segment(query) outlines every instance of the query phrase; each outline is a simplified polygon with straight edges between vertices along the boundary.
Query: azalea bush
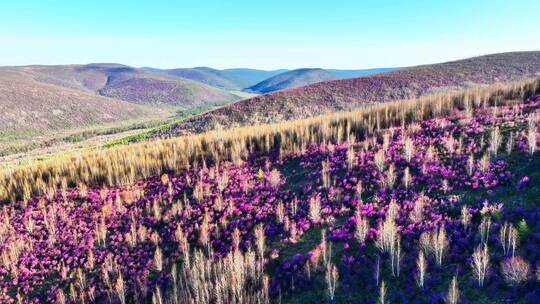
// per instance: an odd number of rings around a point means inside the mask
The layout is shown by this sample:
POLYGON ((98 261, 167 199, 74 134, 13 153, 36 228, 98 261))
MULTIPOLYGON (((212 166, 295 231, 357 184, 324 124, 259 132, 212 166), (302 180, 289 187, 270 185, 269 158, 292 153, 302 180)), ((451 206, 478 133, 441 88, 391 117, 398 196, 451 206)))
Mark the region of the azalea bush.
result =
POLYGON ((201 158, 178 170, 170 170, 118 186, 78 186, 67 184, 46 194, 4 205, 0 212, 0 302, 5 303, 225 303, 316 302, 363 303, 383 298, 392 303, 437 303, 447 300, 473 302, 476 296, 492 301, 509 298, 519 300, 537 297, 539 286, 532 275, 540 257, 539 206, 532 186, 540 178, 533 169, 540 165, 536 148, 540 96, 536 96, 524 102, 472 108, 456 107, 446 116, 427 119, 367 134, 344 129, 341 136, 311 143, 291 153, 273 149, 252 152, 243 160, 214 160, 201 158))

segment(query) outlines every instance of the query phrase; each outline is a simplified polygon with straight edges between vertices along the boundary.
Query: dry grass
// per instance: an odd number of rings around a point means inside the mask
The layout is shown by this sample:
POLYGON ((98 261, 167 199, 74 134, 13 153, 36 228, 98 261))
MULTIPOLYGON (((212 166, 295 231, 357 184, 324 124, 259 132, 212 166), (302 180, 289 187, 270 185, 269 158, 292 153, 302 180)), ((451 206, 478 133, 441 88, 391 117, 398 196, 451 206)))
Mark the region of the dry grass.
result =
POLYGON ((420 243, 422 247, 425 252, 431 254, 434 258, 436 262, 437 266, 441 267, 445 256, 449 248, 449 244, 444 227, 441 227, 437 230, 422 233, 420 237, 420 243))
POLYGON ((403 125, 416 121, 449 113, 457 107, 464 108, 464 103, 474 99, 473 107, 480 107, 490 104, 500 103, 508 99, 523 98, 532 94, 540 88, 540 78, 523 81, 470 88, 465 90, 440 93, 416 99, 373 105, 354 111, 321 116, 278 124, 238 128, 177 138, 140 143, 103 150, 84 153, 64 154, 41 162, 6 170, 0 173, 0 200, 26 200, 35 194, 51 193, 62 186, 100 185, 109 186, 128 184, 138 179, 168 171, 175 171, 199 163, 204 160, 217 162, 224 160, 240 162, 252 152, 266 152, 272 149, 278 149, 282 155, 302 153, 308 144, 335 141, 346 138, 352 133, 356 138, 363 139, 383 128, 403 125))
POLYGON ((518 241, 518 231, 514 226, 507 222, 506 221, 500 229, 499 234, 500 241, 503 248, 504 255, 509 255, 510 253, 514 256, 518 241))
POLYGON ((473 273, 477 280, 479 287, 483 287, 485 280, 490 264, 490 258, 489 251, 487 245, 483 245, 478 247, 474 252, 472 256, 472 267, 473 273))
POLYGON ((456 276, 454 276, 451 281, 446 299, 446 303, 451 304, 455 304, 459 303, 460 295, 460 293, 456 276))
POLYGON ((357 211, 355 215, 356 226, 355 224, 355 236, 359 243, 364 244, 366 240, 369 230, 369 223, 367 219, 368 218, 363 217, 357 209, 357 211))
POLYGON ((481 241, 483 245, 487 245, 489 238, 492 222, 490 217, 484 217, 481 222, 478 229, 480 235, 481 241))
POLYGON ((524 283, 529 279, 531 272, 530 266, 528 262, 519 256, 514 256, 504 260, 501 264, 501 272, 505 281, 508 285, 513 286, 520 285, 524 283))
POLYGON ((422 250, 420 250, 418 254, 417 263, 418 272, 417 277, 417 281, 418 285, 422 290, 424 287, 425 280, 427 268, 427 261, 424 254, 422 250))
POLYGON ((200 251, 196 251, 191 258, 191 264, 187 267, 182 267, 179 273, 172 273, 173 277, 177 277, 176 284, 168 294, 164 296, 168 300, 167 303, 192 304, 219 303, 244 304, 264 304, 269 303, 268 286, 268 279, 263 272, 263 263, 252 250, 243 254, 237 249, 232 252, 224 258, 215 260, 210 259, 200 251))
POLYGON ((330 302, 334 301, 338 278, 339 277, 337 267, 332 263, 328 263, 326 268, 326 272, 325 277, 327 285, 327 291, 330 302))

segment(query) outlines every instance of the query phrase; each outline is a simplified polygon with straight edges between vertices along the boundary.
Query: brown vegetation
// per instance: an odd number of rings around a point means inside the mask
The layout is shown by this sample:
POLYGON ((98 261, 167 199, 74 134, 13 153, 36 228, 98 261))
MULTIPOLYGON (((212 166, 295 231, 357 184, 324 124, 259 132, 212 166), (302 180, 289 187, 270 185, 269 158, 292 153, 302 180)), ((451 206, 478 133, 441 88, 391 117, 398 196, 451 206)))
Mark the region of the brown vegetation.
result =
POLYGON ((279 124, 239 128, 222 131, 216 131, 192 136, 148 142, 116 147, 106 150, 69 154, 2 172, 0 183, 0 199, 5 200, 28 199, 32 194, 43 193, 52 193, 57 188, 86 185, 111 185, 127 184, 141 178, 167 171, 173 171, 205 161, 231 160, 239 163, 251 152, 278 149, 282 156, 291 153, 301 153, 309 143, 317 143, 343 140, 350 134, 354 134, 356 138, 364 138, 368 135, 388 126, 399 126, 423 119, 447 114, 456 108, 481 107, 487 104, 501 103, 508 99, 522 99, 540 89, 540 79, 536 78, 530 80, 485 86, 434 94, 416 99, 373 105, 359 110, 316 117, 279 124))

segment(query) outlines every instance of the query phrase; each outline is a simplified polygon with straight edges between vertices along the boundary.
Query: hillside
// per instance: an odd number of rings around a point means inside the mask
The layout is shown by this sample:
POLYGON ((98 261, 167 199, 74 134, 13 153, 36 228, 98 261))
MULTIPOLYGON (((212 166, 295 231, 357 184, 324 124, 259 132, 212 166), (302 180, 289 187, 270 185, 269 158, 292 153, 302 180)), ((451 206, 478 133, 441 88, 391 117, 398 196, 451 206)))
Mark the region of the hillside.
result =
POLYGON ((312 69, 305 68, 285 72, 262 81, 251 87, 247 88, 247 91, 262 93, 268 93, 286 89, 294 88, 303 86, 323 81, 355 77, 369 76, 370 75, 383 73, 397 70, 397 68, 387 68, 358 70, 348 70, 322 69, 318 68, 312 69))
POLYGON ((382 103, 371 108, 274 125, 256 126, 124 146, 114 149, 80 152, 23 166, 0 173, 0 200, 7 202, 0 210, 0 235, 3 239, 1 271, 6 279, 0 293, 4 303, 16 303, 22 288, 27 303, 135 303, 142 302, 190 304, 351 303, 504 303, 531 304, 540 296, 540 188, 540 164, 539 143, 540 85, 540 80, 481 87, 419 100, 382 103))
POLYGON ((262 93, 266 93, 287 88, 297 87, 326 80, 365 76, 395 70, 395 68, 385 68, 358 70, 347 70, 331 69, 325 70, 316 68, 312 69, 299 69, 290 71, 285 69, 275 70, 262 70, 242 68, 220 70, 207 67, 184 68, 172 69, 161 69, 145 67, 140 70, 150 73, 188 79, 226 90, 246 90, 247 92, 262 93))
POLYGON ((222 71, 237 83, 239 87, 243 89, 251 86, 273 76, 289 71, 287 69, 269 70, 261 70, 245 68, 235 68, 231 69, 226 69, 222 71))
POLYGON ((196 67, 194 68, 162 69, 148 68, 142 68, 144 71, 188 79, 192 80, 212 86, 228 90, 241 90, 257 83, 265 79, 286 71, 282 70, 269 71, 250 69, 231 69, 219 70, 207 67, 196 67))
POLYGON ((366 76, 396 70, 398 68, 382 68, 359 70, 319 69, 321 68, 303 68, 282 73, 264 80, 246 89, 249 91, 260 93, 268 93, 285 89, 299 87, 323 81, 355 77, 366 76))
POLYGON ((55 129, 64 129, 94 124, 108 123, 138 117, 143 117, 151 113, 151 110, 128 102, 97 95, 89 91, 78 90, 38 81, 29 77, 24 73, 1 71, 0 76, 0 107, 2 114, 0 118, 0 132, 4 133, 21 132, 26 130, 55 129))
POLYGON ((311 69, 309 68, 304 68, 286 72, 275 76, 274 76, 248 88, 251 91, 263 93, 267 93, 288 88, 293 88, 327 80, 331 80, 336 78, 333 74, 325 70, 318 68, 311 69))
POLYGON ((0 67, 0 109, 2 113, 0 120, 0 157, 43 148, 52 150, 74 140, 84 140, 97 134, 121 133, 135 128, 137 129, 168 120, 180 111, 200 111, 213 108, 242 98, 223 90, 190 80, 148 73, 128 66, 110 63, 83 65, 39 66, 0 67))
POLYGON ((187 108, 208 105, 222 105, 240 99, 237 95, 193 81, 185 79, 179 79, 151 77, 147 77, 147 75, 137 75, 133 77, 131 75, 126 78, 122 75, 118 81, 115 77, 109 77, 110 81, 107 86, 97 92, 102 95, 141 104, 165 104, 187 108))
POLYGON ((469 86, 473 84, 485 84, 526 78, 540 73, 540 52, 514 52, 489 55, 438 64, 413 67, 365 77, 328 81, 297 88, 285 90, 252 98, 194 117, 160 132, 154 136, 173 136, 192 133, 196 133, 218 128, 276 122, 353 109, 368 104, 392 100, 407 99, 444 89, 469 86))
POLYGON ((118 64, 90 64, 88 65, 41 66, 32 66, 1 68, 0 72, 7 70, 23 73, 37 81, 80 90, 89 91, 101 95, 141 104, 167 104, 186 108, 208 104, 221 104, 240 99, 239 97, 231 93, 190 80, 147 72, 127 66, 118 64))

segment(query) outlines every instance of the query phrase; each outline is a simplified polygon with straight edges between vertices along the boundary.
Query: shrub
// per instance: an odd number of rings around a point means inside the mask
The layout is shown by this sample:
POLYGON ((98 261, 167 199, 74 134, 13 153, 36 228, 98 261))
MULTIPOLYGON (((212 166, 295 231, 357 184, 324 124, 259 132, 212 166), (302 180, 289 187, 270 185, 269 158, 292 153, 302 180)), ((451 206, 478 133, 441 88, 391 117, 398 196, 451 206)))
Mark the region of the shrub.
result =
POLYGON ((472 256, 472 266, 474 275, 477 279, 479 287, 483 287, 484 283, 489 267, 490 261, 490 257, 487 245, 479 246, 474 252, 472 256))
POLYGON ((328 295, 331 302, 333 302, 335 297, 335 293, 338 279, 338 272, 336 266, 331 263, 327 264, 326 274, 325 279, 326 277, 327 289, 328 295))
POLYGON ((422 250, 420 250, 418 255, 417 262, 418 273, 417 276, 417 282, 420 288, 423 289, 424 287, 426 273, 427 267, 427 261, 424 254, 422 250))
POLYGON ((518 224, 518 226, 517 228, 519 237, 523 240, 524 239, 529 235, 530 231, 530 230, 527 223, 523 218, 518 224))
POLYGON ((519 256, 515 256, 507 259, 502 262, 501 267, 501 272, 504 279, 507 284, 511 286, 514 286, 522 284, 527 281, 530 275, 530 268, 529 263, 519 256))
POLYGON ((510 224, 506 222, 505 222, 503 226, 500 228, 499 239, 500 237, 501 246, 502 244, 504 254, 507 255, 511 252, 513 257, 515 253, 515 251, 517 244, 518 231, 510 224))
POLYGON ((382 281, 379 292, 379 301, 376 303, 381 304, 386 304, 387 302, 387 298, 386 300, 387 294, 387 289, 384 281, 382 281))
POLYGON ((356 221, 355 232, 355 236, 359 243, 364 244, 369 230, 369 224, 368 220, 357 212, 358 213, 355 217, 356 221))
POLYGON ((460 296, 460 292, 458 287, 457 278, 458 277, 454 276, 451 281, 446 299, 446 301, 445 302, 449 304, 457 304, 459 301, 460 296))
POLYGON ((439 229, 434 231, 428 232, 424 232, 420 237, 420 243, 425 252, 432 254, 435 259, 436 263, 439 267, 442 265, 443 259, 446 254, 448 250, 449 244, 444 227, 440 227, 439 229))

